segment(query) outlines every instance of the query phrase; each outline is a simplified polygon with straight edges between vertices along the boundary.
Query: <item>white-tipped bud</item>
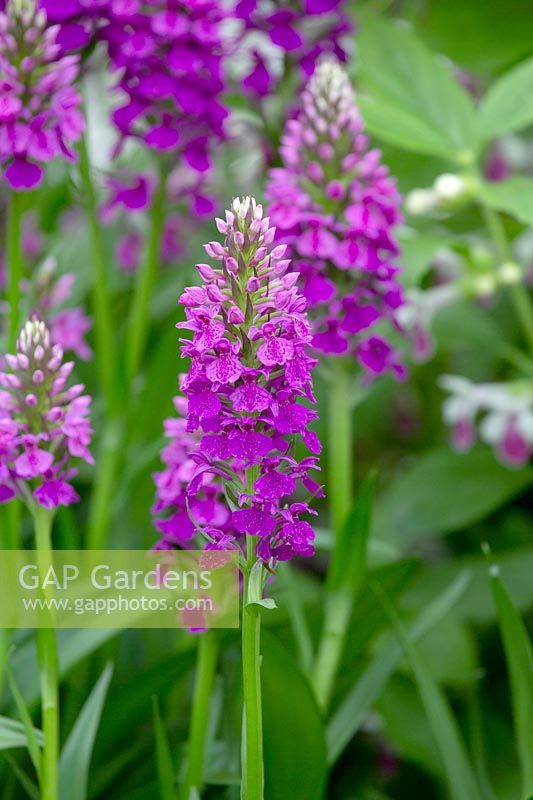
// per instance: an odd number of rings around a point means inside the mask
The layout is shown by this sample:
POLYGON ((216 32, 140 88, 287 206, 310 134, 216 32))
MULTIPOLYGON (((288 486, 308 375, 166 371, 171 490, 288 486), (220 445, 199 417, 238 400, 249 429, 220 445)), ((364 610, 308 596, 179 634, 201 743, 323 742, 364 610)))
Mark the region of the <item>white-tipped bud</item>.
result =
POLYGON ((438 198, 435 192, 431 189, 415 189, 408 193, 405 200, 405 207, 408 213, 414 216, 422 216, 431 212, 438 206, 438 198))
POLYGON ((449 173, 444 173, 437 178, 434 184, 434 190, 439 200, 444 201, 453 201, 460 198, 464 194, 467 187, 464 178, 458 175, 449 173))
POLYGON ((505 262, 498 268, 498 277, 501 283, 507 285, 512 285, 520 282, 522 275, 522 271, 519 265, 514 262, 505 262))
POLYGON ((490 274, 485 274, 476 276, 473 282, 473 291, 475 295, 484 297, 492 295, 496 289, 496 277, 490 274))

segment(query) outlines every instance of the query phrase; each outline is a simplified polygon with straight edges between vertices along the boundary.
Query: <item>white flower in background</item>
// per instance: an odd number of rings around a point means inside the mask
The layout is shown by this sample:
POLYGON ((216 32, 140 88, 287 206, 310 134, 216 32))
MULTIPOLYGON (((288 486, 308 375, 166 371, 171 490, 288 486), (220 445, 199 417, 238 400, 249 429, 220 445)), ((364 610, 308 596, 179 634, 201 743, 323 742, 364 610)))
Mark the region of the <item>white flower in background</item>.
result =
POLYGON ((456 302, 462 296, 456 283, 433 287, 423 291, 415 288, 407 291, 405 303, 398 311, 397 317, 400 324, 409 334, 411 340, 413 361, 423 363, 429 360, 434 354, 435 344, 431 331, 431 325, 434 318, 437 313, 456 302))
POLYGON ((455 174, 446 173, 439 176, 436 180, 433 189, 439 201, 453 201, 459 199, 464 194, 468 187, 465 179, 460 176, 455 174))
POLYGON ((417 188, 406 194, 405 205, 406 211, 410 214, 416 216, 430 215, 433 211, 447 211, 474 199, 476 192, 476 182, 472 178, 450 173, 444 173, 437 177, 431 188, 417 188))
POLYGON ((493 447, 499 459, 509 467, 520 467, 529 461, 533 452, 533 383, 525 381, 509 383, 484 383, 476 384, 462 377, 447 375, 441 377, 440 386, 451 395, 443 403, 443 418, 452 428, 452 446, 461 453, 467 450, 474 444, 476 437, 476 422, 480 440, 493 447))
POLYGON ((428 214, 435 210, 438 206, 438 198, 435 192, 430 189, 414 189, 406 195, 405 202, 405 207, 408 213, 414 216, 423 216, 428 214))

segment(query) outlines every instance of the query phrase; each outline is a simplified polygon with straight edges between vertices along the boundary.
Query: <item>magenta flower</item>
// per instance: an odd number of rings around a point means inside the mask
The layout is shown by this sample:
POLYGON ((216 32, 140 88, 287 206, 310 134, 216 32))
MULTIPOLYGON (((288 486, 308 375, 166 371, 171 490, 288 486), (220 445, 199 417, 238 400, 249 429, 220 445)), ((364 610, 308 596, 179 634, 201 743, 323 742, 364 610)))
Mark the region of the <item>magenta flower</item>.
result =
POLYGON ((354 354, 369 376, 389 370, 402 378, 404 371, 392 347, 381 334, 383 320, 395 324, 397 310, 403 303, 402 291, 397 279, 398 268, 393 262, 399 251, 394 236, 394 226, 400 222, 400 197, 386 167, 380 163, 380 151, 369 149, 348 77, 336 60, 322 60, 303 94, 299 114, 288 121, 281 148, 283 167, 271 170, 267 190, 272 222, 277 225, 279 239, 288 243, 294 266, 299 271, 302 290, 314 315, 313 344, 318 350, 333 356, 354 354))
POLYGON ((83 49, 89 44, 96 29, 102 22, 101 15, 110 4, 110 0, 39 0, 39 6, 46 12, 49 23, 59 27, 56 41, 62 52, 70 52, 83 49))
POLYGON ((110 191, 109 198, 100 211, 101 218, 104 223, 112 220, 118 211, 133 212, 145 211, 151 203, 154 182, 150 175, 141 173, 130 173, 132 174, 111 176, 105 181, 110 191))
POLYGON ((231 514, 225 501, 223 483, 220 477, 212 473, 205 475, 202 487, 194 497, 188 497, 187 488, 196 470, 196 464, 192 455, 198 446, 199 438, 188 431, 186 426, 187 402, 184 397, 175 397, 174 404, 179 416, 167 419, 165 423, 165 434, 169 444, 162 450, 161 458, 165 466, 164 470, 153 475, 156 488, 156 502, 153 507, 154 523, 161 536, 155 549, 168 549, 190 547, 197 531, 213 529, 221 535, 227 535, 230 529, 231 514))
POLYGON ((310 493, 321 494, 320 486, 310 477, 310 471, 318 468, 320 443, 309 427, 317 413, 299 401, 314 405, 311 371, 316 362, 307 353, 311 338, 305 300, 295 288, 297 274, 289 272, 284 245, 273 246, 275 231, 254 199, 235 200, 225 220, 217 220, 218 230, 225 235, 225 243, 211 242, 204 248, 217 265, 201 264, 197 266, 204 285, 188 287, 180 299, 186 310, 187 321, 177 326, 193 331, 192 341, 182 340, 182 356, 191 358, 190 370, 181 387, 188 399, 187 432, 200 438, 196 447, 189 452, 195 467, 186 491, 190 505, 208 486, 214 474, 222 485, 232 514, 231 527, 215 525, 205 532, 213 548, 236 540, 245 534, 258 537, 256 553, 263 561, 313 555, 314 529, 300 517, 311 512, 307 503, 289 501, 300 482, 310 493), (293 447, 299 438, 313 455, 296 460, 293 447))
POLYGON ((63 304, 70 298, 75 278, 72 273, 66 273, 58 277, 56 260, 51 257, 46 259, 41 268, 36 283, 36 302, 31 315, 42 319, 49 328, 52 344, 60 346, 63 351, 72 351, 80 360, 91 360, 93 353, 85 338, 92 326, 92 321, 80 307, 64 308, 63 304))
POLYGON ((23 328, 17 343, 17 354, 4 356, 8 368, 0 374, 0 490, 0 502, 6 502, 18 495, 30 506, 35 502, 48 509, 76 502, 79 498, 70 482, 77 472, 72 466, 72 459, 80 459, 90 464, 94 463, 89 448, 92 432, 89 421, 90 397, 82 394, 84 387, 80 385, 66 386, 74 364, 70 362, 63 363, 63 351, 59 345, 52 345, 49 331, 43 321, 32 319, 23 328))
POLYGON ((132 136, 140 139, 151 149, 157 152, 179 153, 192 170, 202 173, 210 168, 210 142, 224 137, 224 121, 228 113, 219 100, 225 84, 222 69, 221 23, 223 18, 222 4, 216 0, 192 0, 188 3, 163 0, 134 2, 110 3, 106 11, 107 24, 100 31, 101 37, 107 42, 110 58, 119 75, 117 87, 126 95, 127 101, 114 111, 113 118, 123 140, 132 136))
POLYGON ((529 462, 533 453, 533 387, 529 381, 519 381, 512 383, 485 383, 475 384, 465 378, 452 375, 446 375, 441 378, 440 384, 449 394, 443 405, 444 420, 452 427, 452 446, 459 452, 468 451, 475 443, 478 433, 481 440, 492 446, 499 460, 508 467, 519 468, 529 462))
POLYGON ((304 76, 311 75, 319 58, 326 52, 343 61, 347 58, 343 45, 343 37, 353 29, 349 16, 344 9, 345 0, 302 0, 289 4, 280 1, 268 2, 261 0, 241 0, 236 4, 234 15, 243 22, 239 37, 239 50, 249 53, 250 65, 242 80, 243 88, 257 98, 262 99, 274 91, 281 77, 279 64, 282 60, 285 65, 296 64, 304 76))
POLYGON ((79 71, 78 58, 74 55, 62 56, 56 40, 58 27, 48 27, 44 10, 36 11, 31 3, 26 5, 10 2, 5 12, 0 12, 0 160, 3 167, 5 180, 13 190, 29 190, 39 185, 44 175, 43 165, 58 157, 76 160, 71 145, 79 139, 84 129, 84 121, 80 109, 80 97, 73 85, 79 71))

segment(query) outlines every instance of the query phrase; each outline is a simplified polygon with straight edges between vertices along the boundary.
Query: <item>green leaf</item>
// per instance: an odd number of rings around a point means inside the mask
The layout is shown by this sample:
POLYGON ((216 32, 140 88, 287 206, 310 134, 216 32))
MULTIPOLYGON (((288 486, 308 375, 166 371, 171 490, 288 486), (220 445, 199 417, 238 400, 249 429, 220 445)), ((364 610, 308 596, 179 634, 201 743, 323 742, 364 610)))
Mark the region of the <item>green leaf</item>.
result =
MULTIPOLYGON (((4 716, 0 716, 0 750, 8 750, 18 748, 23 748, 28 746, 28 741, 24 725, 20 722, 4 716)), ((35 735, 38 742, 42 745, 43 741, 42 732, 35 730, 35 735)))
POLYGON ((493 565, 490 570, 491 588, 504 646, 510 681, 515 730, 522 771, 523 788, 522 799, 527 800, 533 795, 533 651, 531 641, 525 625, 510 598, 500 578, 498 566, 493 565))
POLYGON ((28 751, 38 776, 40 775, 41 763, 41 752, 38 739, 38 735, 35 729, 28 709, 25 703, 16 681, 10 664, 7 661, 6 668, 6 672, 11 693, 12 694, 26 734, 28 751))
POLYGON ((151 716, 151 704, 154 695, 162 696, 181 681, 194 667, 196 659, 196 650, 194 637, 188 635, 178 650, 154 661, 138 672, 130 669, 121 683, 117 680, 104 710, 100 734, 96 746, 96 758, 100 761, 107 761, 109 752, 124 750, 131 745, 131 731, 141 725, 145 725, 151 716))
POLYGON ((450 240, 445 233, 439 232, 418 230, 408 227, 402 227, 398 233, 402 254, 402 261, 403 269, 399 277, 403 286, 407 288, 418 287, 428 271, 437 251, 445 246, 449 246, 450 240))
MULTIPOLYGON (((73 667, 108 641, 122 632, 118 629, 63 629, 57 631, 57 636, 60 674, 63 678, 73 667)), ((17 677, 25 702, 30 705, 39 698, 39 676, 35 644, 35 638, 33 637, 27 640, 16 649, 11 660, 13 672, 17 677)))
POLYGON ((431 2, 418 7, 419 18, 423 28, 424 36, 456 63, 473 73, 482 75, 500 73, 531 53, 531 33, 529 24, 525 24, 524 5, 523 0, 507 0, 503 3, 498 0, 446 0, 446 2, 431 2))
POLYGON ((482 182, 479 187, 479 196, 484 203, 491 208, 509 214, 525 225, 533 226, 533 179, 517 176, 504 181, 496 182, 482 182))
POLYGON ((338 671, 339 663, 345 648, 347 633, 355 599, 359 592, 365 576, 367 559, 367 549, 376 479, 376 474, 374 470, 365 480, 340 532, 337 545, 334 550, 326 582, 326 587, 323 629, 319 644, 313 676, 313 685, 318 703, 324 714, 328 708, 338 671))
POLYGON ((433 627, 418 645, 419 652, 435 680, 445 685, 469 688, 472 683, 472 677, 476 672, 477 665, 475 641, 469 628, 457 619, 457 615, 450 615, 433 627))
POLYGON ((375 704, 376 712, 383 721, 384 727, 384 734, 401 761, 415 764, 434 777, 442 784, 445 778, 440 758, 435 745, 424 707, 415 684, 410 677, 394 674, 375 704))
POLYGON ((407 110, 381 98, 360 96, 357 101, 364 119, 365 125, 369 132, 386 142, 407 150, 422 154, 438 155, 444 158, 449 157, 449 146, 445 137, 407 110))
POLYGON ((395 609, 382 589, 376 583, 376 594, 387 614, 413 672, 426 713, 445 771, 453 800, 483 800, 479 787, 469 761, 456 723, 446 698, 432 677, 431 672, 427 669, 416 648, 411 642, 395 609))
POLYGON ((364 576, 365 570, 367 548, 370 530, 377 474, 374 470, 365 479, 356 498, 355 502, 341 533, 338 544, 334 551, 328 576, 328 591, 336 592, 344 587, 348 587, 354 596, 359 589, 364 576))
POLYGON ((6 760, 20 784, 32 800, 40 800, 41 796, 38 787, 20 766, 16 760, 9 753, 4 753, 4 759, 6 760))
POLYGON ((59 800, 85 800, 87 796, 87 788, 90 762, 93 748, 106 696, 113 673, 112 665, 108 665, 103 672, 84 705, 76 722, 68 737, 60 757, 59 770, 59 800))
POLYGON ((277 608, 276 602, 271 598, 263 598, 264 584, 264 573, 262 561, 258 560, 254 564, 250 573, 248 585, 248 590, 245 607, 253 614, 255 608, 256 614, 262 607, 266 610, 272 610, 277 608))
MULTIPOLYGON (((486 559, 480 556, 460 556, 456 555, 454 559, 428 565, 411 584, 402 597, 402 606, 415 614, 419 608, 425 607, 438 591, 442 591, 456 576, 458 571, 467 570, 472 575, 472 579, 460 605, 456 610, 455 615, 459 620, 479 626, 485 626, 494 623, 496 617, 486 574, 486 559)), ((513 576, 509 586, 510 594, 515 607, 526 612, 533 608, 533 583, 530 578, 533 573, 533 548, 524 546, 512 551, 499 554, 499 561, 503 574, 513 576)), ((503 532, 499 528, 493 532, 496 538, 501 538, 503 532)))
POLYGON ((485 310, 467 301, 458 301, 441 310, 436 316, 433 323, 433 331, 439 344, 447 350, 463 351, 470 350, 479 352, 488 351, 496 358, 501 357, 504 344, 500 327, 496 324, 494 317, 485 310))
POLYGON ((503 134, 520 130, 533 123, 533 58, 530 58, 508 72, 490 87, 479 108, 478 125, 480 137, 487 141, 503 134))
POLYGON ((389 486, 378 500, 373 528, 373 532, 380 538, 389 538, 405 546, 419 537, 447 534, 466 527, 483 519, 533 483, 533 469, 509 470, 498 463, 489 449, 480 446, 465 454, 458 454, 446 448, 431 451, 420 456, 412 465, 405 467, 400 475, 389 486))
MULTIPOLYGON (((363 17, 359 39, 361 74, 364 86, 371 90, 372 96, 387 106, 390 114, 390 124, 399 124, 402 137, 406 139, 420 137, 421 152, 432 153, 465 163, 472 159, 477 145, 475 125, 475 110, 471 99, 437 56, 433 53, 410 31, 381 18, 363 17)), ((380 119, 381 128, 386 128, 387 109, 374 116, 380 119)))
POLYGON ((322 800, 326 777, 326 753, 323 723, 310 686, 285 648, 272 636, 263 631, 262 658, 262 688, 264 728, 265 800, 283 800, 300 797, 310 800, 322 800))
MULTIPOLYGON (((370 663, 339 707, 328 724, 327 731, 328 763, 333 764, 356 733, 369 710, 381 694, 388 681, 402 659, 404 649, 395 641, 386 641, 378 650, 370 663)), ((423 610, 409 627, 407 637, 412 642, 418 641, 445 617, 463 594, 468 584, 469 578, 468 573, 462 573, 455 581, 440 594, 423 610)))
POLYGON ((175 800, 175 779, 173 763, 169 744, 162 718, 160 712, 158 698, 154 696, 153 701, 153 708, 156 748, 156 753, 158 776, 160 800, 175 800))

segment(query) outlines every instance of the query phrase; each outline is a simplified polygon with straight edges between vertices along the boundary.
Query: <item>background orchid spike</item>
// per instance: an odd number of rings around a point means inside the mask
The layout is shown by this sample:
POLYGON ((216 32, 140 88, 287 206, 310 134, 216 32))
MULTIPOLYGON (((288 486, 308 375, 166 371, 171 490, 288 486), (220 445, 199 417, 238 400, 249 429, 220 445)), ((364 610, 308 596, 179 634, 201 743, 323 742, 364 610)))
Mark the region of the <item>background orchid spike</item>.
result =
POLYGON ((217 265, 201 264, 197 266, 204 285, 187 288, 179 301, 185 306, 187 320, 177 326, 193 330, 193 341, 182 340, 182 356, 191 358, 191 367, 181 386, 188 399, 187 431, 200 433, 199 446, 190 455, 197 465, 188 486, 189 503, 204 489, 208 475, 216 474, 225 480, 228 504, 232 512, 230 537, 219 528, 211 531, 211 541, 236 541, 239 535, 257 536, 256 554, 264 561, 314 555, 312 526, 300 517, 311 512, 307 502, 289 502, 300 481, 309 492, 320 494, 320 488, 308 473, 319 467, 316 455, 296 459, 295 446, 299 438, 314 455, 320 452, 320 442, 308 426, 315 417, 311 372, 316 362, 306 353, 311 340, 305 300, 295 286, 297 275, 287 271, 290 263, 285 257, 286 245, 274 245, 275 230, 254 198, 248 197, 233 202, 224 220, 216 219, 217 228, 225 237, 224 245, 213 240, 204 248, 217 265))
POLYGON ((482 383, 476 384, 463 377, 452 375, 444 375, 439 384, 450 393, 443 406, 443 418, 452 428, 452 442, 455 449, 462 452, 470 449, 476 440, 478 429, 480 439, 494 448, 499 459, 508 466, 518 468, 524 466, 530 459, 533 452, 533 384, 529 381, 519 381, 511 383, 482 383))
MULTIPOLYGON (((197 465, 193 457, 199 441, 198 436, 186 430, 187 402, 184 397, 174 397, 174 404, 177 415, 164 421, 165 435, 168 441, 160 456, 166 468, 153 476, 156 487, 156 502, 153 507, 154 523, 161 536, 156 545, 156 549, 171 549, 192 546, 195 535, 201 531, 216 531, 221 534, 225 543, 232 544, 233 539, 226 538, 229 532, 234 533, 231 523, 231 513, 226 502, 224 492, 224 483, 221 476, 211 473, 205 475, 201 489, 191 499, 187 495, 187 488, 194 473, 197 465)), ((221 537, 211 537, 207 534, 209 538, 205 549, 209 549, 214 545, 221 547, 221 537)))
POLYGON ((377 150, 371 149, 364 133, 353 89, 345 71, 336 60, 326 57, 321 61, 303 93, 299 113, 287 122, 281 148, 283 167, 271 170, 267 190, 271 219, 278 228, 278 237, 288 244, 295 268, 300 272, 302 291, 308 301, 314 317, 313 345, 322 352, 336 356, 353 353, 363 368, 371 375, 390 370, 401 378, 404 370, 389 342, 374 330, 381 321, 394 322, 397 310, 403 303, 402 289, 397 279, 399 268, 392 263, 399 251, 393 229, 401 220, 399 206, 401 198, 377 150))
POLYGON ((92 321, 85 313, 82 307, 64 307, 66 302, 70 299, 76 277, 73 273, 66 273, 58 276, 57 261, 54 257, 48 257, 41 266, 38 272, 33 296, 34 310, 32 315, 44 320, 50 331, 52 344, 59 344, 63 351, 72 351, 78 359, 86 361, 92 358, 93 353, 85 338, 92 327, 92 321))
POLYGON ((122 141, 128 137, 138 137, 151 149, 157 152, 180 153, 192 171, 205 173, 211 166, 209 151, 212 142, 224 137, 224 121, 228 113, 220 101, 225 84, 222 68, 222 23, 225 13, 219 0, 194 0, 188 3, 154 0, 129 4, 111 3, 102 13, 108 22, 101 30, 101 36, 107 44, 110 58, 120 76, 117 88, 126 95, 126 103, 115 109, 113 119, 122 141))
POLYGON ((299 0, 289 5, 283 0, 268 2, 264 0, 240 0, 235 5, 234 16, 242 21, 242 27, 239 33, 239 57, 247 66, 242 82, 243 89, 260 100, 273 92, 285 76, 280 73, 280 61, 285 64, 284 70, 291 61, 298 65, 302 75, 309 76, 313 71, 317 61, 324 52, 332 53, 341 60, 346 60, 345 41, 348 33, 354 30, 345 0, 299 0))
POLYGON ((0 162, 4 168, 4 177, 11 188, 17 190, 29 190, 39 185, 44 175, 43 164, 61 156, 72 161, 76 157, 70 146, 79 139, 84 129, 84 121, 80 109, 80 96, 73 86, 79 70, 77 55, 61 56, 57 38, 59 30, 57 26, 47 27, 46 11, 36 8, 36 3, 10 1, 5 12, 0 12, 0 83, 2 90, 0 101, 0 162))
POLYGON ((90 396, 83 395, 84 385, 67 386, 68 378, 74 366, 73 362, 63 362, 63 351, 60 345, 52 345, 50 333, 44 322, 34 318, 26 323, 19 336, 16 354, 4 356, 8 368, 0 374, 0 490, 0 502, 6 502, 18 495, 31 507, 35 501, 43 507, 51 509, 61 505, 70 505, 79 499, 70 482, 77 472, 72 466, 72 459, 80 459, 90 464, 94 463, 88 448, 92 433, 89 420, 90 396))

